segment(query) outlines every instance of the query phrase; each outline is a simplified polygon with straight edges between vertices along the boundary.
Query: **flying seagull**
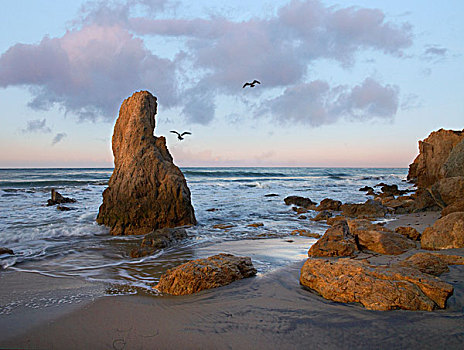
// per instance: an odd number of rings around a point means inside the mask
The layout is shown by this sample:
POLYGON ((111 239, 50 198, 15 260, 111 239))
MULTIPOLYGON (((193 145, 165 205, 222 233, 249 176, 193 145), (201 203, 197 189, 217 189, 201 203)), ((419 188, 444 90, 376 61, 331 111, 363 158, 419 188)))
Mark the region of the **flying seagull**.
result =
POLYGON ((251 82, 246 82, 243 86, 242 88, 245 88, 246 86, 255 87, 256 84, 262 84, 257 80, 253 80, 253 82, 249 83, 251 82))
POLYGON ((180 134, 176 131, 173 130, 169 132, 174 133, 178 135, 178 140, 182 140, 185 139, 181 136, 188 135, 186 134, 191 135, 191 132, 185 131, 187 132, 182 132, 184 133, 180 134))

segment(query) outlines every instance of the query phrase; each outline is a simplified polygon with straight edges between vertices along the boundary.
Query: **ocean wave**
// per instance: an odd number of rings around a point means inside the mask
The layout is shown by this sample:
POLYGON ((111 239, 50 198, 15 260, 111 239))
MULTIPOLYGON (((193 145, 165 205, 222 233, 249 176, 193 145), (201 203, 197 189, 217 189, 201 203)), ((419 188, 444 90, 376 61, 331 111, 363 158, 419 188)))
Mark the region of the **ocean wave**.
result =
POLYGON ((95 180, 29 180, 31 181, 21 180, 17 181, 11 180, 13 181, 0 181, 0 188, 4 188, 3 191, 8 192, 13 192, 19 190, 17 189, 33 188, 64 187, 62 186, 73 187, 87 185, 107 185, 109 181, 95 180))

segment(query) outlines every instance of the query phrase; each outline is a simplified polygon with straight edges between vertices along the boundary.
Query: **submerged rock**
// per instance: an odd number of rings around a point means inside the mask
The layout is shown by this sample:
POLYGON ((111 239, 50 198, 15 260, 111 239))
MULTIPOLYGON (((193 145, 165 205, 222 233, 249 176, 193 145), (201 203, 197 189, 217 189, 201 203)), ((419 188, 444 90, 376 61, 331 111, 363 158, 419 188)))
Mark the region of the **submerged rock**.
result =
POLYGON ((0 247, 0 255, 5 254, 14 255, 14 251, 11 249, 4 247, 0 247))
POLYGON ((316 203, 311 200, 311 199, 303 197, 297 196, 289 196, 284 199, 284 201, 286 205, 290 205, 292 204, 301 207, 309 209, 313 209, 315 207, 316 203))
POLYGON ((454 212, 437 220, 431 227, 427 227, 423 232, 421 238, 421 248, 426 249, 435 250, 457 248, 464 248, 464 212, 454 212))
POLYGON ((155 230, 144 237, 139 248, 133 249, 130 254, 131 257, 136 258, 151 255, 157 251, 161 249, 169 247, 187 237, 187 231, 183 228, 164 228, 155 230))
POLYGON ((162 275, 158 284, 154 288, 163 293, 175 295, 184 295, 196 293, 202 290, 214 288, 227 285, 236 280, 254 276, 258 270, 254 268, 250 257, 239 257, 229 254, 222 253, 205 259, 199 259, 191 261, 169 270, 162 275))
POLYGON ((153 136, 157 106, 156 98, 146 91, 135 93, 123 102, 114 129, 112 144, 115 166, 107 188, 103 193, 103 203, 100 207, 97 222, 110 227, 112 235, 145 234, 159 228, 197 224, 190 198, 190 192, 185 179, 179 168, 173 164, 173 160, 166 146, 165 138, 153 136))
POLYGON ((64 197, 58 192, 54 189, 51 189, 51 200, 50 198, 47 202, 47 206, 52 206, 57 204, 70 203, 74 203, 77 201, 76 200, 72 198, 64 197))
POLYGON ((414 268, 395 266, 373 266, 364 261, 345 258, 335 260, 331 259, 322 259, 308 258, 301 269, 300 284, 317 292, 324 298, 338 302, 350 303, 354 302, 362 304, 365 308, 373 310, 390 310, 394 309, 415 310, 425 310, 429 311, 439 308, 445 308, 448 297, 453 293, 453 286, 431 275, 423 273, 414 268))

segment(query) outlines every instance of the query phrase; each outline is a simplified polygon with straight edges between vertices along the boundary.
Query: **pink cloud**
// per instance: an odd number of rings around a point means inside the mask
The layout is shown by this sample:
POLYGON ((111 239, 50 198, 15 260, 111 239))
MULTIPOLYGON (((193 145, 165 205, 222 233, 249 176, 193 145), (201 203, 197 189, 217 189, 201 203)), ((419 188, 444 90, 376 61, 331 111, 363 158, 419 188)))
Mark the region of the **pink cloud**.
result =
POLYGON ((261 80, 263 84, 249 95, 258 100, 262 93, 274 88, 284 89, 283 95, 268 100, 269 105, 302 98, 292 109, 295 120, 309 121, 296 113, 312 110, 309 124, 318 125, 338 119, 337 115, 365 116, 369 113, 382 117, 391 117, 396 110, 397 89, 366 80, 359 88, 332 87, 326 82, 319 81, 307 82, 308 66, 318 60, 328 60, 337 62, 344 67, 355 64, 356 53, 366 49, 378 51, 399 57, 412 43, 411 27, 406 23, 396 24, 388 21, 382 11, 374 9, 328 7, 318 0, 293 0, 279 9, 274 16, 263 18, 253 18, 240 22, 221 17, 182 19, 165 14, 161 20, 156 15, 173 4, 167 0, 122 0, 118 1, 94 1, 85 5, 73 28, 57 39, 45 37, 39 44, 15 44, 0 56, 0 87, 21 85, 29 88, 34 97, 29 105, 34 108, 47 109, 56 104, 83 119, 103 117, 112 121, 122 100, 136 90, 147 89, 157 95, 159 102, 167 107, 179 107, 186 120, 206 125, 214 119, 216 109, 215 100, 218 95, 236 95, 242 92, 242 83, 251 79, 261 80), (163 58, 157 47, 149 49, 143 38, 148 36, 178 38, 177 54, 174 59, 163 58), (310 97, 316 98, 313 102, 301 103, 310 97), (372 90, 370 96, 365 86, 370 84, 372 90))

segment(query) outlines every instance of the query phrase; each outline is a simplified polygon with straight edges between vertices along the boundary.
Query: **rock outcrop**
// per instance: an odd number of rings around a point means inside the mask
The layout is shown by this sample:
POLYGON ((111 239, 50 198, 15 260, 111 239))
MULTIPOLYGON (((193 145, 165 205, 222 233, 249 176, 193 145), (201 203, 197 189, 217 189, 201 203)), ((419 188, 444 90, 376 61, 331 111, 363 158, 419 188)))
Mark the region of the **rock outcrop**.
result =
POLYGON ((184 177, 179 168, 173 164, 173 160, 166 146, 165 137, 155 137, 153 134, 155 126, 155 117, 157 110, 157 103, 156 98, 146 91, 135 93, 123 102, 114 129, 112 147, 114 156, 115 168, 109 182, 108 188, 103 192, 103 203, 100 207, 97 222, 110 227, 112 235, 145 234, 159 228, 197 224, 190 198, 190 192, 184 177))
POLYGON ((52 206, 57 204, 70 203, 75 203, 76 201, 75 199, 62 196, 59 192, 54 189, 51 189, 51 198, 47 200, 47 206, 52 206))
POLYGON ((453 291, 453 287, 449 284, 432 275, 426 274, 414 268, 395 266, 373 266, 366 262, 348 258, 332 259, 323 259, 309 258, 304 264, 301 270, 300 281, 302 285, 315 291, 325 298, 334 301, 348 303, 354 302, 362 304, 365 308, 373 310, 390 310, 394 309, 415 310, 425 310, 429 311, 446 306, 446 301, 453 291))
POLYGON ((435 250, 457 248, 464 248, 464 212, 454 212, 437 220, 431 227, 427 227, 423 232, 421 236, 421 248, 426 249, 435 250))
POLYGON ((167 248, 187 237, 187 231, 183 228, 165 228, 161 229, 158 229, 145 235, 141 243, 139 248, 133 249, 130 254, 132 258, 137 258, 149 255, 151 255, 160 249, 167 248))
POLYGON ((454 152, 452 152, 454 147, 463 141, 464 137, 464 131, 457 131, 440 129, 440 130, 433 132, 425 139, 419 142, 419 154, 414 161, 409 167, 408 179, 414 182, 418 187, 423 188, 430 187, 442 178, 450 176, 464 176, 464 174, 460 173, 456 166, 462 168, 462 163, 457 165, 456 161, 461 157, 456 154, 462 146, 454 152), (453 154, 451 160, 447 161, 452 153, 453 154))
POLYGON ((229 254, 222 253, 205 259, 199 259, 191 261, 169 270, 162 275, 158 284, 154 288, 163 293, 175 295, 184 295, 196 293, 202 290, 214 288, 227 285, 236 280, 254 276, 257 271, 253 266, 250 257, 239 257, 229 254))

